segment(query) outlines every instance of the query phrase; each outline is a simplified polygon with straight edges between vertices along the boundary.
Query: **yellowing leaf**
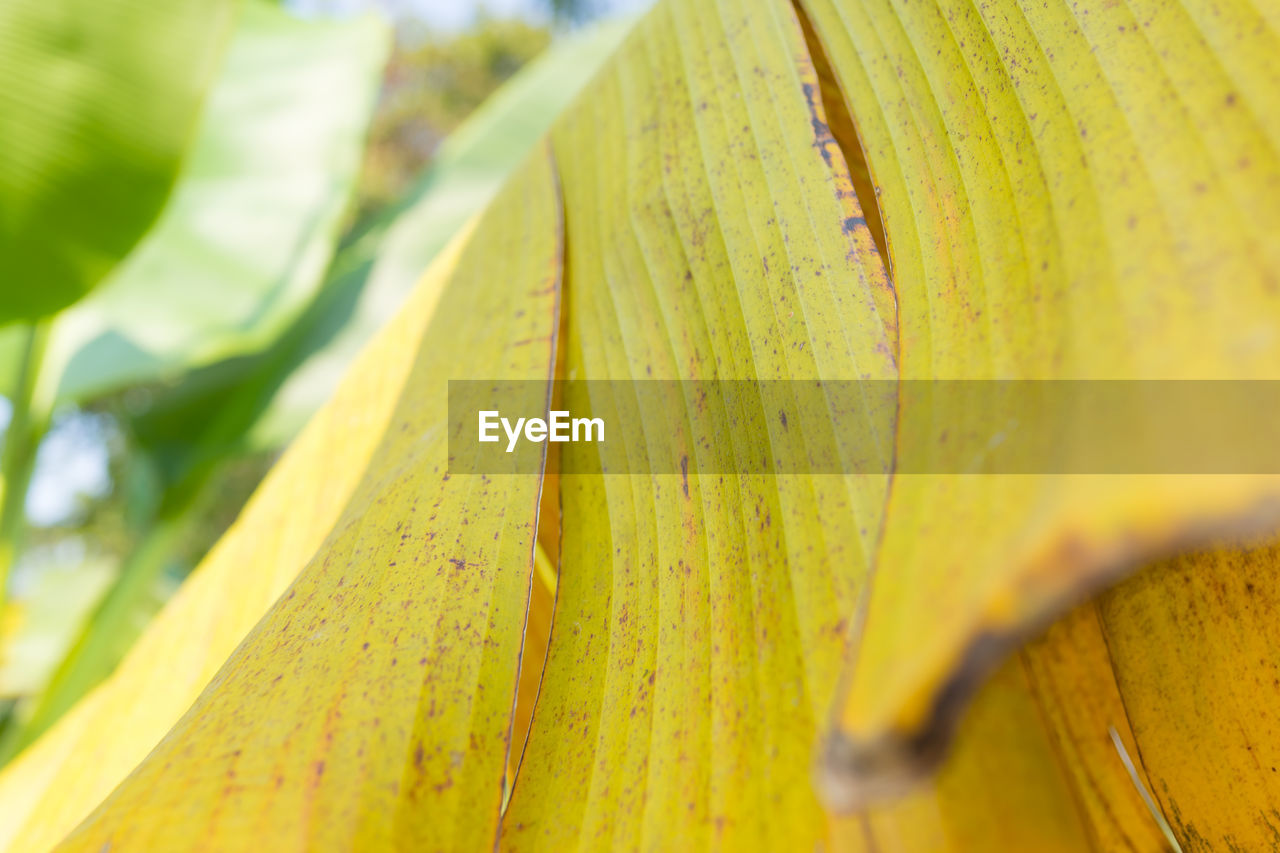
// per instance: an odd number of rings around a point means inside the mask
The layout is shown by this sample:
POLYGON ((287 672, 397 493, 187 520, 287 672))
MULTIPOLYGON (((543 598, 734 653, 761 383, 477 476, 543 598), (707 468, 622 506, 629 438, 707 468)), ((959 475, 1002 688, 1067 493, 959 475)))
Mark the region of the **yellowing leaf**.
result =
MULTIPOLYGON (((1128 756, 1141 756, 1129 724, 1128 709, 1113 672, 1110 646, 1096 604, 1091 602, 1077 608, 1054 624, 1045 635, 1029 644, 1014 660, 1024 669, 1058 759, 1073 786, 1073 798, 1093 838, 1093 846, 1099 850, 1167 851, 1169 845, 1138 787, 1125 769, 1123 758, 1112 738, 1113 730, 1128 756)), ((1140 763, 1135 766, 1142 788, 1151 789, 1140 763)))
POLYGON ((534 563, 521 657, 519 676, 511 727, 511 745, 508 755, 508 767, 507 784, 514 780, 523 754, 540 690, 553 617, 557 584, 556 570, 541 543, 542 533, 546 525, 545 509, 539 516, 539 543, 534 556, 534 563))
POLYGON ((544 153, 530 161, 497 200, 464 250, 425 332, 404 344, 413 357, 394 411, 340 520, 288 590, 238 647, 186 715, 118 789, 62 843, 61 849, 180 849, 201 844, 234 849, 267 844, 274 849, 350 848, 475 849, 492 837, 498 817, 522 630, 532 568, 540 474, 449 476, 446 392, 448 378, 543 380, 550 391, 559 295, 559 216, 550 161, 544 153))
MULTIPOLYGON (((573 414, 643 424, 642 441, 624 451, 634 473, 584 474, 605 452, 591 443, 562 447, 561 472, 446 476, 445 379, 752 379, 765 380, 1277 378, 1280 341, 1280 192, 1275 27, 1245 3, 1082 0, 1073 5, 945 0, 667 0, 643 21, 436 281, 449 280, 437 306, 430 285, 363 362, 180 600, 117 675, 0 779, 20 812, 23 850, 53 842, 140 759, 141 764, 68 839, 66 849, 227 847, 559 850, 608 848, 917 851, 1163 849, 1165 839, 1142 794, 1149 789, 1186 848, 1265 847, 1276 790, 1268 699, 1274 598, 1248 586, 1274 566, 1272 549, 1190 557, 1148 570, 1092 603, 1084 600, 1141 563, 1229 531, 1273 525, 1280 510, 1276 477, 877 474, 824 476, 736 474, 766 458, 806 451, 841 414, 819 404, 804 425, 765 413, 766 431, 737 430, 759 412, 672 385, 666 409, 648 411, 626 383, 547 386, 573 414), (192 633, 219 625, 213 604, 263 565, 274 578, 248 597, 257 611, 292 582, 180 720, 217 658, 185 657, 192 633), (280 520, 293 495, 310 495, 336 458, 340 483, 312 527, 280 520), (162 699, 116 749, 99 730, 146 706, 151 690, 162 699), (267 558, 254 550, 277 535, 298 537, 267 558), (76 767, 80 742, 102 772, 76 767), (341 426, 369 411, 380 426, 341 426)), ((919 428, 918 402, 902 389, 892 417, 852 425, 864 431, 919 428)), ((208 648, 228 652, 254 619, 243 613, 208 648)), ((943 427, 924 418, 924 438, 941 445, 943 427)))
POLYGON ((1275 583, 1280 547, 1272 544, 1194 553, 1157 564, 1101 597, 1097 605, 1115 671, 1152 793, 1186 850, 1264 850, 1274 845, 1280 825, 1274 807, 1280 800, 1280 722, 1275 711, 1280 690, 1280 664, 1274 651, 1280 647, 1280 596, 1275 583))
MULTIPOLYGON (((503 823, 500 847, 512 850, 643 848, 811 849, 823 836, 824 816, 809 781, 815 739, 832 694, 848 622, 878 527, 885 477, 715 476, 709 434, 727 434, 736 413, 715 402, 675 398, 644 431, 661 430, 684 457, 683 477, 634 447, 640 475, 561 473, 562 544, 558 598, 547 666, 530 738, 503 823)), ((554 135, 567 217, 566 376, 581 379, 894 377, 891 292, 825 118, 798 21, 787 3, 664 4, 648 17, 554 135)), ((644 418, 621 384, 566 398, 566 409, 603 415, 607 424, 644 418)), ((737 463, 804 438, 779 425, 769 435, 743 435, 737 463)), ((566 472, 588 467, 593 445, 563 445, 566 472)))
POLYGON ((1015 849, 1168 851, 1172 848, 1141 792, 1150 792, 1184 850, 1264 849, 1274 836, 1267 804, 1275 801, 1274 725, 1259 703, 1275 686, 1276 667, 1263 650, 1274 646, 1273 598, 1261 580, 1275 563, 1275 546, 1198 553, 1148 567, 1098 600, 1076 608, 1011 659, 979 690, 956 732, 954 749, 936 776, 895 802, 883 803, 834 821, 833 849, 911 851, 1015 849), (1135 765, 1136 784, 1125 765, 1126 757, 1135 765))
MULTIPOLYGON (((903 378, 1164 379, 1277 377, 1280 318, 1279 247, 1268 237, 1280 224, 1280 130, 1271 118, 1277 104, 1274 30, 1262 25, 1252 7, 1230 4, 1219 18, 1202 4, 1049 4, 804 0, 819 45, 830 61, 857 125, 868 167, 877 185, 899 301, 900 368, 903 378)), ((893 484, 869 598, 830 755, 837 798, 849 806, 901 790, 937 759, 966 696, 1014 645, 1069 605, 1142 561, 1225 530, 1274 524, 1280 487, 1274 478, 1135 476, 900 476, 893 484)), ((1144 426, 1154 435, 1168 426, 1154 420, 1144 426)), ((913 417, 904 397, 901 419, 913 417)))
POLYGON ((981 686, 958 726, 953 747, 938 773, 893 801, 879 802, 854 814, 836 816, 832 823, 832 849, 848 851, 898 851, 902 853, 1002 850, 1070 851, 1125 850, 1164 853, 1170 846, 1128 773, 1111 737, 1115 728, 1129 756, 1138 754, 1126 720, 1124 701, 1115 682, 1097 610, 1091 602, 1076 609, 1007 662, 981 686))
POLYGON ((883 804, 866 814, 840 820, 857 828, 843 827, 840 835, 860 840, 869 851, 949 851, 1028 850, 1061 853, 1092 850, 1088 831, 1077 810, 1069 779, 1062 772, 1052 744, 1042 728, 1040 711, 1023 668, 1015 661, 999 669, 976 696, 957 737, 955 752, 938 774, 921 790, 914 791, 895 802, 883 804))

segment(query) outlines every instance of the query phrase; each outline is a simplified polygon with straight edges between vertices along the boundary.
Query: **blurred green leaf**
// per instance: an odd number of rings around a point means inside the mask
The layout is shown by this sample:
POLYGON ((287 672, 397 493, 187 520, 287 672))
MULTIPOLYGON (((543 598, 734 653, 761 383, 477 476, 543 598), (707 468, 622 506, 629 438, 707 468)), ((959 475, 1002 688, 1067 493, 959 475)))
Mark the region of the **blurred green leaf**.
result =
POLYGON ((359 167, 363 140, 387 46, 387 28, 374 18, 343 22, 303 21, 263 2, 246 3, 224 69, 209 98, 197 139, 168 205, 153 229, 101 288, 57 318, 44 370, 56 377, 58 401, 88 399, 125 386, 157 381, 200 365, 267 347, 313 298, 328 264, 359 167))
POLYGON ((165 202, 192 132, 205 91, 218 66, 236 7, 232 0, 167 0, 163 3, 122 0, 5 0, 0 9, 0 216, 0 323, 49 315, 74 302, 100 282, 146 232, 165 202))

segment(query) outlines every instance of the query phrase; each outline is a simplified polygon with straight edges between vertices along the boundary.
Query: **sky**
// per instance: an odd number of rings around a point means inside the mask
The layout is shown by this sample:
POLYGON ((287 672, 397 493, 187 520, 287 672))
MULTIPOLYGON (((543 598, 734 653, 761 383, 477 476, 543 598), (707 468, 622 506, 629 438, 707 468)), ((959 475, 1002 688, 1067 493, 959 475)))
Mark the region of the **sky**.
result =
MULTIPOLYGON (((110 489, 109 458, 104 418, 92 414, 57 418, 39 447, 36 464, 25 502, 26 515, 38 526, 61 523, 74 516, 80 506, 80 496, 102 497, 110 489)), ((0 444, 12 415, 12 406, 6 398, 0 396, 0 444)))
MULTIPOLYGON (((455 32, 467 28, 482 11, 495 18, 521 17, 534 21, 547 21, 549 3, 544 0, 289 0, 290 7, 305 13, 353 14, 368 8, 376 8, 396 17, 415 17, 434 30, 442 32, 455 32)), ((651 5, 652 0, 595 0, 595 6, 602 16, 639 11, 651 5)))

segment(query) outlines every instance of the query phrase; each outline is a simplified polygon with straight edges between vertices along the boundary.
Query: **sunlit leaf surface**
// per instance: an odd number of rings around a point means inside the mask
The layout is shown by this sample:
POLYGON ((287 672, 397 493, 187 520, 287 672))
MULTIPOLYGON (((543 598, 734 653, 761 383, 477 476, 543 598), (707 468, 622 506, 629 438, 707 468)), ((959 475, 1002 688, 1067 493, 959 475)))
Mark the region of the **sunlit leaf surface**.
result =
MULTIPOLYGON (((1265 849, 1274 841, 1274 545, 1166 555, 1275 524, 1280 483, 1260 477, 865 474, 854 476, 711 474, 818 439, 779 418, 763 432, 734 433, 744 414, 712 400, 672 398, 630 461, 677 473, 570 474, 601 451, 589 444, 563 447, 564 474, 444 475, 447 378, 920 379, 1278 378, 1280 191, 1276 17, 1245 3, 898 3, 891 0, 670 0, 644 19, 447 266, 439 265, 392 329, 379 338, 198 575, 115 677, 0 777, 0 803, 16 804, 18 849, 44 848, 83 818, 164 733, 253 620, 241 615, 215 645, 178 632, 230 603, 235 582, 291 584, 154 751, 66 840, 66 850, 271 846, 275 849, 667 849, 932 851, 1165 849, 1161 817, 1186 850, 1265 849), (550 579, 534 580, 535 540, 559 568, 549 617, 550 579), (284 507, 298 494, 331 501, 308 522, 284 507), (94 726, 125 719, 128 749, 108 744, 94 726), (187 653, 200 662, 181 690, 168 685, 187 653), (152 691, 164 698, 162 712, 133 721, 152 691), (97 780, 76 759, 108 754, 97 780)), ((609 419, 655 417, 625 393, 587 389, 563 402, 609 419)), ((905 393, 892 405, 898 431, 914 404, 905 393)))
MULTIPOLYGON (((878 528, 886 478, 707 476, 562 475, 562 550, 557 608, 547 668, 524 760, 503 825, 504 849, 591 849, 602 846, 807 849, 822 836, 822 811, 809 783, 812 748, 830 700, 850 615, 878 528)), ((893 377, 892 298, 866 226, 853 224, 860 216, 847 172, 825 127, 821 104, 805 96, 817 86, 797 21, 785 4, 667 4, 648 17, 554 137, 567 216, 566 373, 583 379, 893 377)), ((684 432, 690 472, 711 463, 702 436, 728 427, 735 414, 678 399, 653 427, 684 432)), ((603 413, 607 422, 638 416, 627 399, 566 400, 569 409, 603 413)), ((743 436, 742 460, 768 450, 768 443, 804 440, 779 426, 777 436, 743 436)), ((593 453, 592 445, 565 445, 565 455, 593 453)))
POLYGON ((541 151, 508 186, 463 252, 425 332, 407 348, 414 358, 387 427, 338 523, 295 581, 231 656, 191 709, 147 759, 60 847, 99 851, 103 846, 174 850, 198 837, 222 847, 244 848, 272 838, 277 849, 353 848, 474 849, 491 837, 496 828, 533 556, 541 474, 452 477, 449 472, 446 390, 448 378, 543 380, 550 394, 560 289, 559 213, 549 157, 541 151), (186 816, 180 824, 162 818, 173 808, 186 816), (464 367, 456 357, 464 351, 472 355, 464 367))
MULTIPOLYGON (((1251 7, 1232 6, 1221 14, 1160 4, 1022 7, 1012 2, 983 5, 805 2, 855 120, 870 172, 878 183, 899 305, 901 371, 904 377, 1125 379, 1278 378, 1275 331, 1280 324, 1277 245, 1266 237, 1280 222, 1280 129, 1273 120, 1276 37, 1251 7)), ((1137 563, 1221 531, 1274 524, 1279 486, 1272 477, 977 476, 898 477, 889 502, 864 629, 859 635, 832 759, 841 795, 857 802, 918 773, 936 759, 963 701, 1003 653, 1066 606, 1137 563)))

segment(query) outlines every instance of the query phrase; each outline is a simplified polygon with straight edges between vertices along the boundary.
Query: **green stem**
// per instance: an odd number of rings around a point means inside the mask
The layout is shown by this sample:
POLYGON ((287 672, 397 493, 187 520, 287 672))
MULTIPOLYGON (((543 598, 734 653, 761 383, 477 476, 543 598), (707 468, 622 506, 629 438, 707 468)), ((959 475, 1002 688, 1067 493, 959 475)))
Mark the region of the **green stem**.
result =
POLYGON ((0 574, 0 610, 3 610, 11 569, 20 551, 25 522, 25 502, 39 444, 48 427, 51 413, 51 395, 39 393, 40 372, 48 342, 50 322, 46 320, 27 327, 23 351, 12 400, 12 415, 5 433, 3 455, 0 459, 0 574))

